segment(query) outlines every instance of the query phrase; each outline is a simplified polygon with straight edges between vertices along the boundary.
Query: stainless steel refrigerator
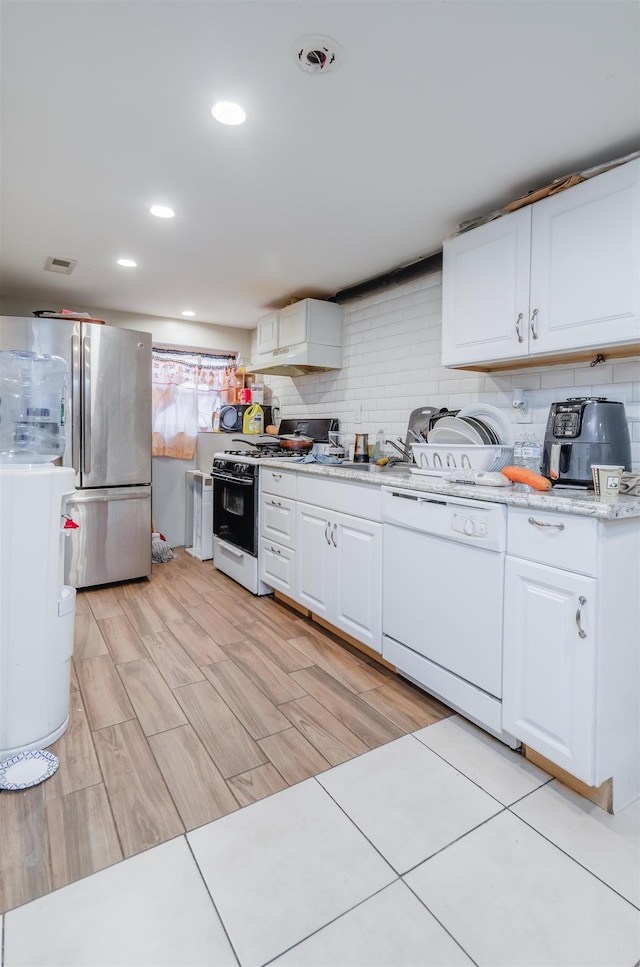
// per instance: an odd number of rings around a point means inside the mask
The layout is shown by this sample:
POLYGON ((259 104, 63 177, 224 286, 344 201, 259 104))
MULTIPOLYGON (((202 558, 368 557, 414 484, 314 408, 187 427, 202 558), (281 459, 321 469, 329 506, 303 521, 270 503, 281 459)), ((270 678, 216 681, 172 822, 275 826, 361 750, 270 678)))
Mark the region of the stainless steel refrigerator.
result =
POLYGON ((97 324, 60 319, 9 317, 0 318, 0 350, 23 350, 61 356, 68 364, 65 404, 65 450, 58 462, 75 470, 76 493, 68 502, 69 513, 80 527, 68 531, 65 539, 64 583, 79 588, 144 577, 151 573, 151 360, 152 334, 97 324))

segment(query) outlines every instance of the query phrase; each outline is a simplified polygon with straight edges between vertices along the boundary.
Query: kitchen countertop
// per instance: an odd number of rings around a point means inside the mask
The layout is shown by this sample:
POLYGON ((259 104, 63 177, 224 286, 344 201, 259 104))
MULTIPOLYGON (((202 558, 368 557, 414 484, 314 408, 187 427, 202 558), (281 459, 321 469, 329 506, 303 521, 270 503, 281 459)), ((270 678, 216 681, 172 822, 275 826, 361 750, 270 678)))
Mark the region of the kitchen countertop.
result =
POLYGON ((554 511, 606 520, 640 517, 640 497, 621 495, 615 503, 598 502, 592 491, 558 489, 542 492, 529 489, 501 488, 464 484, 451 484, 444 478, 425 476, 407 471, 382 470, 378 471, 318 463, 294 463, 291 459, 281 460, 275 458, 262 460, 261 465, 334 479, 349 480, 376 486, 398 487, 407 490, 441 494, 500 503, 536 510, 554 511))

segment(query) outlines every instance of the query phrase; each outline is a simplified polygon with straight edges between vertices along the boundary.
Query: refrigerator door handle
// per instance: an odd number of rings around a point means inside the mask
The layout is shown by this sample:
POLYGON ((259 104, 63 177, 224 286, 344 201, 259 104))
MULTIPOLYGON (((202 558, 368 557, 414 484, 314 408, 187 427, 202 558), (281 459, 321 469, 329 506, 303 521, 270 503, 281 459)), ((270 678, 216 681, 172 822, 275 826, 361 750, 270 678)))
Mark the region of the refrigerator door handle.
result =
POLYGON ((71 455, 71 462, 74 469, 79 473, 80 467, 80 401, 81 397, 80 390, 80 340, 78 335, 74 334, 71 338, 71 365, 72 369, 71 380, 71 395, 70 408, 72 424, 71 455))
POLYGON ((139 499, 149 499, 151 495, 149 488, 145 490, 137 490, 133 487, 129 493, 105 494, 98 494, 84 495, 77 492, 67 499, 67 503, 71 505, 111 501, 139 499))
POLYGON ((83 339, 83 414, 84 439, 83 462, 83 470, 85 474, 90 473, 91 469, 91 360, 90 339, 86 335, 83 339))

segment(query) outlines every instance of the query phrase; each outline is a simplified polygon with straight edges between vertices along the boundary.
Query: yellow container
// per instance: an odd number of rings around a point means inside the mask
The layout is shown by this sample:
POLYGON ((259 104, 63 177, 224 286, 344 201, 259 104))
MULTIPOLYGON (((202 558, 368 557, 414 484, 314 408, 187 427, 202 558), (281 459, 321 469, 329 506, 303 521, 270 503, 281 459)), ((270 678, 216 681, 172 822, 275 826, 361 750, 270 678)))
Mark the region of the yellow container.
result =
POLYGON ((254 403, 248 407, 244 413, 243 420, 243 434, 259 434, 264 432, 264 411, 260 405, 254 403))

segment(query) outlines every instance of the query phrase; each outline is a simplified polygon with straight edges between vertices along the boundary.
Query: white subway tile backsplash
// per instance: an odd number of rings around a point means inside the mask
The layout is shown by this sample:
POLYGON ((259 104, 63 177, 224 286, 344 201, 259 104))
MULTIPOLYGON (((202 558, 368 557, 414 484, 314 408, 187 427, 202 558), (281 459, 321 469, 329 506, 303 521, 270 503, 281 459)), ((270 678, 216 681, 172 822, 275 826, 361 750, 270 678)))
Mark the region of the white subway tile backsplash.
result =
POLYGON ((640 421, 640 401, 636 402, 631 402, 627 401, 625 404, 625 411, 629 422, 640 421))
POLYGON ((613 363, 613 377, 616 383, 621 382, 628 382, 640 379, 640 359, 635 359, 637 360, 616 362, 613 363))
POLYGON ((581 367, 576 369, 574 373, 574 382, 576 387, 582 387, 596 383, 603 383, 610 384, 613 380, 613 366, 600 365, 593 368, 583 363, 581 367))
POLYGON ((551 369, 545 369, 540 373, 541 381, 540 386, 543 388, 562 386, 573 385, 573 369, 558 368, 557 370, 551 369))
POLYGON ((541 384, 540 381, 540 373, 536 371, 528 371, 525 373, 510 374, 510 388, 521 388, 525 390, 534 389, 539 389, 541 384))
POLYGON ((627 382, 617 382, 609 384, 599 383, 592 386, 592 396, 606 397, 610 399, 618 400, 625 403, 632 398, 632 384, 627 382))
POLYGON ((502 376, 497 374, 490 374, 484 377, 485 385, 485 392, 506 391, 511 388, 511 377, 507 375, 502 376))

